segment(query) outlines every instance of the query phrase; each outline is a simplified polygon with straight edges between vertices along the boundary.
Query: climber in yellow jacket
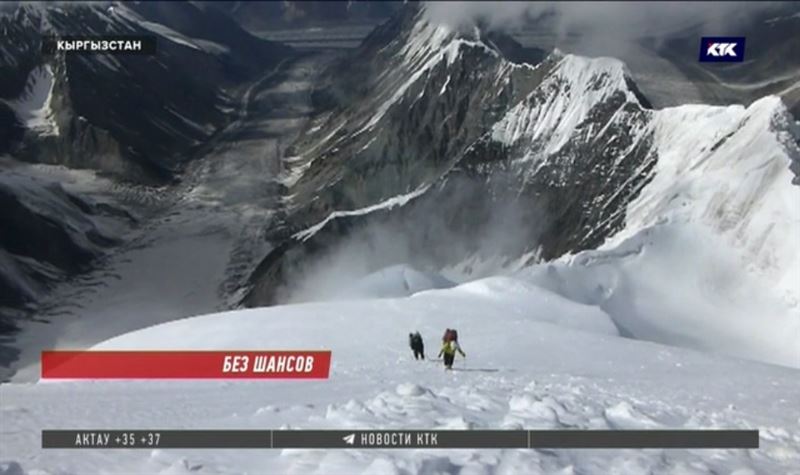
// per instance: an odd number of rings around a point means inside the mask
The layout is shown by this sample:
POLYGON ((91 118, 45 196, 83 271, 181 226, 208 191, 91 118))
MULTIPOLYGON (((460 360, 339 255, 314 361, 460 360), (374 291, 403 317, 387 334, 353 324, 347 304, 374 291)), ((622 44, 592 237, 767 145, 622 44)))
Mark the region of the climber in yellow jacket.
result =
POLYGON ((467 357, 462 350, 457 340, 457 334, 456 330, 447 328, 443 338, 443 344, 439 356, 444 355, 444 364, 446 370, 452 370, 452 367, 456 352, 460 353, 463 357, 467 357))

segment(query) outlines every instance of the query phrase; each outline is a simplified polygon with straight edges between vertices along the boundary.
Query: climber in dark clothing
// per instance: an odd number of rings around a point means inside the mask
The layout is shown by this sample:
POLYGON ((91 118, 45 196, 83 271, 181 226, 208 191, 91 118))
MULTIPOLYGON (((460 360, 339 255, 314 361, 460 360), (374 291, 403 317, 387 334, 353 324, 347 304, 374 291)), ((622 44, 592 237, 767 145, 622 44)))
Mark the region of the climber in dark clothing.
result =
POLYGON ((415 359, 424 359, 424 345, 422 337, 420 333, 416 332, 417 333, 409 333, 409 345, 412 350, 414 354, 415 359))

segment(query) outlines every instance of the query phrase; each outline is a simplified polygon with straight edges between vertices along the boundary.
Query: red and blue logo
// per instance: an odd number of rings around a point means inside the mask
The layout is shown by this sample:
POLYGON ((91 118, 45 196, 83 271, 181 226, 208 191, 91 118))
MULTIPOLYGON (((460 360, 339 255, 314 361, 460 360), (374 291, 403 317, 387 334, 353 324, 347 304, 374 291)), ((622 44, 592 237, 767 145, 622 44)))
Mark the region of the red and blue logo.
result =
POLYGON ((745 37, 702 37, 700 43, 700 47, 699 62, 741 62, 744 60, 745 46, 745 37))

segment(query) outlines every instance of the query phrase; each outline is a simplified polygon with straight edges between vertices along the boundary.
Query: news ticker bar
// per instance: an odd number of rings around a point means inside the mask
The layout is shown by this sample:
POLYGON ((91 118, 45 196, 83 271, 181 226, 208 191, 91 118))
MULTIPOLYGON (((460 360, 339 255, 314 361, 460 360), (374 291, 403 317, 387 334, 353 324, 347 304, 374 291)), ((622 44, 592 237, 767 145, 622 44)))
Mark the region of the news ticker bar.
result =
POLYGON ((644 449, 648 448, 679 449, 750 449, 759 447, 759 430, 444 430, 187 430, 42 430, 42 448, 55 449, 95 448, 100 449, 202 448, 229 449, 388 449, 401 448, 424 449, 569 449, 644 449))

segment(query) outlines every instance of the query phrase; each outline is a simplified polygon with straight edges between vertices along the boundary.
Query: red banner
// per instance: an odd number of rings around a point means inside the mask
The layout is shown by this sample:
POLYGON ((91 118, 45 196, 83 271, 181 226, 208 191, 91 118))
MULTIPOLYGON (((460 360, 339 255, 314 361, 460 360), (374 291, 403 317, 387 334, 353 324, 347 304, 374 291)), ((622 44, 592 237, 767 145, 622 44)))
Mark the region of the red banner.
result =
POLYGON ((330 375, 331 351, 43 351, 41 357, 41 379, 327 379, 330 375))

